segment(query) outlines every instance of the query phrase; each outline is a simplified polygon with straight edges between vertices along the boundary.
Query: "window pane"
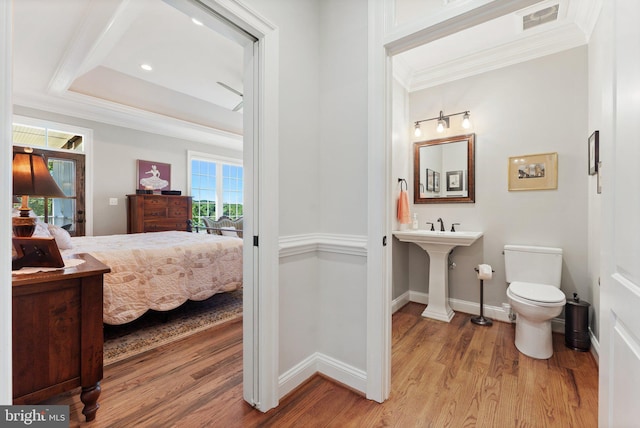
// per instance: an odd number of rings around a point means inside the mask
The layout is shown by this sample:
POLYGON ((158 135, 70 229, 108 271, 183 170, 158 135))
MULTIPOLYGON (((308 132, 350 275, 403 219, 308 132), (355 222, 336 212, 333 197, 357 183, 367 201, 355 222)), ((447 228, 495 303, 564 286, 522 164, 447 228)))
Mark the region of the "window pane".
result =
POLYGON ((46 146, 46 130, 43 128, 14 124, 13 127, 13 144, 21 146, 44 147, 46 146))
POLYGON ((80 152, 84 152, 84 138, 82 135, 45 128, 19 124, 13 124, 13 145, 33 147, 39 147, 80 152))
POLYGON ((67 197, 75 197, 75 183, 76 177, 75 166, 75 162, 67 160, 49 157, 49 167, 52 176, 58 185, 67 197))
POLYGON ((83 137, 75 134, 49 129, 47 142, 49 148, 62 149, 74 151, 83 151, 83 137))

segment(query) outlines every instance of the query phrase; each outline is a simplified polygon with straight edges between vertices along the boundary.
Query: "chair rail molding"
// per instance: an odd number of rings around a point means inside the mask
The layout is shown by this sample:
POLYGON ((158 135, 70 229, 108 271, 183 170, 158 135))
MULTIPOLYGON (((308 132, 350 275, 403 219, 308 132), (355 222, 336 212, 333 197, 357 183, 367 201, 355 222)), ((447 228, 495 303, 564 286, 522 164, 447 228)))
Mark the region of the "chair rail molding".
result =
POLYGON ((289 257, 302 254, 320 252, 325 252, 365 257, 367 256, 367 237, 358 235, 312 233, 308 234, 294 235, 280 237, 279 242, 279 249, 280 258, 289 257))

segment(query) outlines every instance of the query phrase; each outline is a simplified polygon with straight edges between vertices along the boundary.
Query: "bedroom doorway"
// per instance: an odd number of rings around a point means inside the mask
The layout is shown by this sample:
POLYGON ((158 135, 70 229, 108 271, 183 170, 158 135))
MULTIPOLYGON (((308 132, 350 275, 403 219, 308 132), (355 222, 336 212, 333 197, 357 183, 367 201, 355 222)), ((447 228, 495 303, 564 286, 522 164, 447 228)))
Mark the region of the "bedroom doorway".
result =
MULTIPOLYGON (((244 160, 246 188, 244 209, 246 221, 243 227, 245 234, 245 272, 243 356, 244 366, 243 385, 244 399, 257 409, 266 411, 278 405, 278 320, 277 313, 279 273, 278 242, 279 231, 278 206, 278 131, 279 35, 277 27, 239 2, 226 0, 165 0, 170 5, 185 5, 205 13, 215 13, 253 38, 244 45, 245 62, 244 67, 244 160)), ((6 43, 0 43, 0 64, 3 87, 7 88, 0 100, 0 121, 6 137, 1 141, 7 156, 1 156, 7 168, 1 168, 5 184, 10 183, 11 128, 15 88, 13 68, 15 45, 13 12, 18 1, 0 2, 0 30, 6 43)), ((10 345, 12 338, 11 326, 10 287, 1 287, 3 321, 0 330, 0 343, 8 345, 0 347, 0 396, 6 404, 11 402, 11 386, 12 370, 10 345)), ((74 98, 62 90, 53 97, 71 105, 74 98)), ((12 199, 9 188, 6 184, 0 193, 7 207, 12 199)), ((0 266, 6 285, 11 277, 8 262, 0 266)), ((10 243, 10 226, 2 231, 2 242, 10 243)), ((153 129, 155 133, 163 131, 165 123, 159 123, 153 129)), ((10 210, 0 216, 9 225, 10 210)), ((90 2, 87 6, 105 6, 105 2, 90 2)), ((127 120, 136 121, 135 115, 128 114, 127 120)), ((95 27, 85 26, 91 31, 95 27)), ((105 10, 99 7, 96 12, 105 10)))

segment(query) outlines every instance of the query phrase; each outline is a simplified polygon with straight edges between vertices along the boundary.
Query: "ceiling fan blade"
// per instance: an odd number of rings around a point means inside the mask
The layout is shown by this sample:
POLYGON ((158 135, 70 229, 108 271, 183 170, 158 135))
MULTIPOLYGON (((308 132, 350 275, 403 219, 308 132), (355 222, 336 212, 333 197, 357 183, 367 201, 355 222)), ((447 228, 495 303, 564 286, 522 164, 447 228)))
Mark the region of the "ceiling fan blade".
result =
POLYGON ((217 82, 219 85, 236 94, 242 97, 243 95, 241 92, 221 82, 217 82))
POLYGON ((233 108, 234 113, 235 112, 240 110, 241 108, 242 110, 243 105, 243 101, 239 101, 241 102, 233 108))

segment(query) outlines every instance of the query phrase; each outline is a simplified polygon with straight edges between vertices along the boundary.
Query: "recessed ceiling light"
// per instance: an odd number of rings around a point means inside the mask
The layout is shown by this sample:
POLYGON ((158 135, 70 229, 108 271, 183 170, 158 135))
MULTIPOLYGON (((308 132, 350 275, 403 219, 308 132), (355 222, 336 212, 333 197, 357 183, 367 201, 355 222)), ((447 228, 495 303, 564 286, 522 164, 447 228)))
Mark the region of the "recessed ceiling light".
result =
POLYGON ((199 20, 195 18, 191 18, 192 22, 196 25, 201 26, 203 26, 203 23, 199 20))
POLYGON ((146 71, 152 71, 153 69, 153 67, 151 65, 147 64, 142 64, 141 63, 140 68, 146 71))

